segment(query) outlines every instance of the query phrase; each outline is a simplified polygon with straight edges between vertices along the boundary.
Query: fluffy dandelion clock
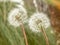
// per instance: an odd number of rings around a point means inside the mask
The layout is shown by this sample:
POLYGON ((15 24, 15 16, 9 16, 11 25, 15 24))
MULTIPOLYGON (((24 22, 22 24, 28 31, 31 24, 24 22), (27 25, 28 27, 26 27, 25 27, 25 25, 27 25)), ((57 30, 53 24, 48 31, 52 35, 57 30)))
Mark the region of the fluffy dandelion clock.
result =
POLYGON ((24 23, 26 22, 27 18, 27 14, 26 10, 22 7, 18 8, 15 8, 10 11, 8 15, 8 21, 11 25, 16 26, 14 27, 20 26, 21 22, 24 23))
POLYGON ((42 25, 44 28, 48 28, 50 25, 49 19, 48 18, 46 14, 41 12, 42 13, 34 13, 29 20, 29 25, 30 29, 34 32, 40 32, 40 28, 38 28, 42 25))

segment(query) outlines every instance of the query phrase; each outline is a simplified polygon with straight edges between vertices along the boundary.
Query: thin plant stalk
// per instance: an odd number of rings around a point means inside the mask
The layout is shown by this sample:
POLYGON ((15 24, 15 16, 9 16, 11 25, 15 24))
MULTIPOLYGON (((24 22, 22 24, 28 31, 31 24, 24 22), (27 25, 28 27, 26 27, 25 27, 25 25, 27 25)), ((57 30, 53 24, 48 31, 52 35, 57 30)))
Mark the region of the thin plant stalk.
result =
POLYGON ((49 45, 49 41, 45 31, 43 27, 41 25, 41 30, 45 39, 46 43, 46 45, 49 45))
POLYGON ((24 38, 26 45, 28 45, 28 42, 25 30, 23 23, 22 22, 21 26, 24 37, 24 38))

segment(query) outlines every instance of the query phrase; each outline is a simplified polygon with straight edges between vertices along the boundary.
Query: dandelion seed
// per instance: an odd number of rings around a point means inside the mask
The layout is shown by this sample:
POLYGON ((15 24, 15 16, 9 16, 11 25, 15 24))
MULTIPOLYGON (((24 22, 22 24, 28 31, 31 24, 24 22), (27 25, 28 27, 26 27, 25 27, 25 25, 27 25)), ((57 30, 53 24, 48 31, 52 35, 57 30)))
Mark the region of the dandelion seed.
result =
POLYGON ((41 24, 44 28, 48 28, 50 25, 49 19, 48 18, 46 14, 41 12, 42 13, 34 13, 29 20, 29 25, 30 29, 34 32, 40 32, 40 30, 39 26, 41 26, 41 24))
POLYGON ((25 9, 25 7, 24 9, 21 5, 20 8, 15 8, 9 12, 8 17, 8 21, 11 25, 16 26, 14 27, 20 26, 21 22, 25 23, 27 19, 27 13, 25 9))

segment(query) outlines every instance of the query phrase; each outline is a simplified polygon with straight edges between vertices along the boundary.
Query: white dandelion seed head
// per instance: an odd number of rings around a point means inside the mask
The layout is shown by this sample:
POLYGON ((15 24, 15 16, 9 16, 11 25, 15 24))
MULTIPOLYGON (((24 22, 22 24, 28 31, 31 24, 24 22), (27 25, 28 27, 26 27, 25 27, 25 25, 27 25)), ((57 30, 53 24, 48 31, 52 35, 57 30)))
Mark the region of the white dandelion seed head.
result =
POLYGON ((34 32, 40 32, 40 28, 37 26, 41 26, 41 24, 44 28, 48 28, 50 25, 50 23, 48 17, 45 15, 47 14, 45 14, 41 12, 42 13, 34 13, 29 20, 29 25, 30 29, 34 32))
POLYGON ((8 22, 12 25, 16 27, 21 25, 21 22, 24 23, 26 22, 28 15, 27 17, 27 13, 26 10, 22 7, 18 8, 15 8, 9 12, 8 17, 8 22))

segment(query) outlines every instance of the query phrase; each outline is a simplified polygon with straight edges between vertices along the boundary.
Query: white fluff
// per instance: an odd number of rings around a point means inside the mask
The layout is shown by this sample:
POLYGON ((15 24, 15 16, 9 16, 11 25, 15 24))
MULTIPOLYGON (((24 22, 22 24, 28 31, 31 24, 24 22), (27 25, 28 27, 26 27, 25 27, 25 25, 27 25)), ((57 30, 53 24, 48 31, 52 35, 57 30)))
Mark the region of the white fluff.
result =
POLYGON ((34 13, 29 20, 29 25, 30 29, 34 32, 40 32, 40 28, 38 28, 42 25, 45 29, 46 28, 50 26, 50 22, 48 18, 45 13, 41 13, 43 12, 39 13, 34 13), (38 21, 43 21, 41 22, 38 21), (37 22, 39 23, 36 23, 37 22))
POLYGON ((20 8, 15 8, 9 12, 8 17, 8 21, 11 25, 16 26, 14 27, 20 26, 21 22, 25 23, 27 18, 27 13, 25 9, 25 7, 24 9, 21 5, 20 8), (16 16, 20 17, 19 18, 19 20, 16 19, 16 16))

